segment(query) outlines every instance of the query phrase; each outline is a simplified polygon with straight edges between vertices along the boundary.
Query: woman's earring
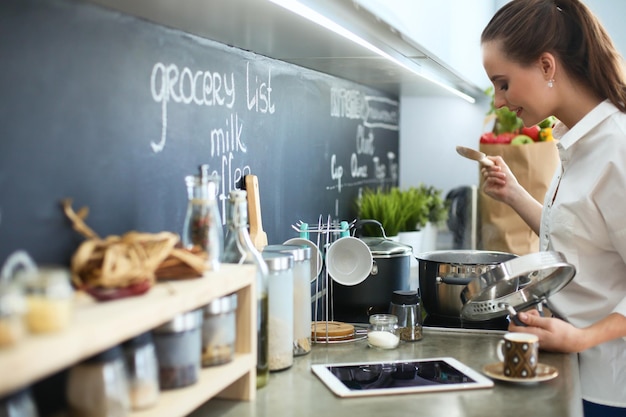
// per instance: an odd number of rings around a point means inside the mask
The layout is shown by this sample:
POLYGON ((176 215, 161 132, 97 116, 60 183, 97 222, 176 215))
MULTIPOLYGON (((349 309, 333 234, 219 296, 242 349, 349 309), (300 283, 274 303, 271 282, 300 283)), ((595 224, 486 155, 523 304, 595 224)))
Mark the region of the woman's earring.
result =
POLYGON ((553 88, 554 84, 554 79, 550 79, 548 82, 548 86, 549 88, 553 88))

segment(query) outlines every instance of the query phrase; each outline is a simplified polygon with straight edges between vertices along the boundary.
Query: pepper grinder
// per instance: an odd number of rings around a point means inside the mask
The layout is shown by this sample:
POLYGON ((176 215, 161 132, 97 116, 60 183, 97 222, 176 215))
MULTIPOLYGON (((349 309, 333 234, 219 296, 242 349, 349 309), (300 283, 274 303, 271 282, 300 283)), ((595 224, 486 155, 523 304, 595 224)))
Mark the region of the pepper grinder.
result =
POLYGON ((389 312, 398 317, 398 332, 401 340, 410 342, 417 341, 422 339, 422 322, 419 293, 416 291, 395 290, 392 295, 389 312))

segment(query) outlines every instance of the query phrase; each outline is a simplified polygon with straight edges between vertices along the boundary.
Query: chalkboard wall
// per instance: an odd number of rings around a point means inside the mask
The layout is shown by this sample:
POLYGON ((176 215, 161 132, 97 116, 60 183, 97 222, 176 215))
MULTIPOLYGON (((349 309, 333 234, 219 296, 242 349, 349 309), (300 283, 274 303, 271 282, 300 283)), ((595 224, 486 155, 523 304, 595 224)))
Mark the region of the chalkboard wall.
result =
POLYGON ((187 204, 184 175, 195 174, 202 163, 220 176, 220 213, 225 217, 225 200, 230 190, 243 187, 242 176, 252 173, 259 177, 263 223, 270 243, 279 243, 297 234, 289 226, 300 220, 316 223, 320 215, 348 221, 354 217, 354 201, 363 186, 398 185, 398 98, 351 82, 230 47, 88 4, 63 0, 5 0, 0 3, 0 261, 19 248, 27 251, 38 263, 66 263, 83 238, 73 231, 59 204, 64 197, 73 198, 75 209, 86 206, 91 210, 86 222, 102 237, 132 230, 181 232, 187 204))

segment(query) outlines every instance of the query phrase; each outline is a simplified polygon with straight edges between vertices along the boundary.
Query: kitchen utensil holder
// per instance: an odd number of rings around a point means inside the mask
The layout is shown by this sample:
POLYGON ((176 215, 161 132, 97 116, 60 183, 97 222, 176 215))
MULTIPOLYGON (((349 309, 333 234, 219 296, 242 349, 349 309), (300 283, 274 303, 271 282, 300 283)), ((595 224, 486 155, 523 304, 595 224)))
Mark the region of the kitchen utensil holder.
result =
MULTIPOLYGON (((317 327, 317 323, 325 323, 326 333, 327 334, 320 336, 314 331, 311 337, 313 343, 321 343, 325 344, 338 343, 348 343, 367 338, 367 327, 360 329, 355 328, 353 337, 348 339, 334 340, 329 335, 328 327, 329 323, 334 321, 333 296, 332 298, 333 286, 333 279, 329 276, 327 267, 324 262, 322 270, 314 279, 311 299, 312 305, 312 329, 317 327)), ((350 222, 344 221, 333 220, 330 215, 324 221, 324 216, 320 215, 318 219, 317 226, 311 228, 309 223, 299 221, 290 227, 300 234, 300 238, 308 239, 314 242, 322 254, 322 258, 326 260, 326 252, 332 243, 341 237, 350 236, 350 230, 354 227, 356 220, 350 222), (311 238, 312 233, 315 237, 311 238)))

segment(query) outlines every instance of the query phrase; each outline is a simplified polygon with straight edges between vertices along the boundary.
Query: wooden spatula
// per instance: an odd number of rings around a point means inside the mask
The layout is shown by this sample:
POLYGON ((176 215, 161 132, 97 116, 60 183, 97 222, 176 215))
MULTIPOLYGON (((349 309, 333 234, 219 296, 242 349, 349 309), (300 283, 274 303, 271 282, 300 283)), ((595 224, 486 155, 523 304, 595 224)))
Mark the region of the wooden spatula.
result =
POLYGON ((257 250, 262 251, 264 247, 268 244, 266 233, 263 231, 260 202, 258 179, 256 175, 245 175, 245 182, 247 195, 249 222, 249 231, 252 242, 257 250))

